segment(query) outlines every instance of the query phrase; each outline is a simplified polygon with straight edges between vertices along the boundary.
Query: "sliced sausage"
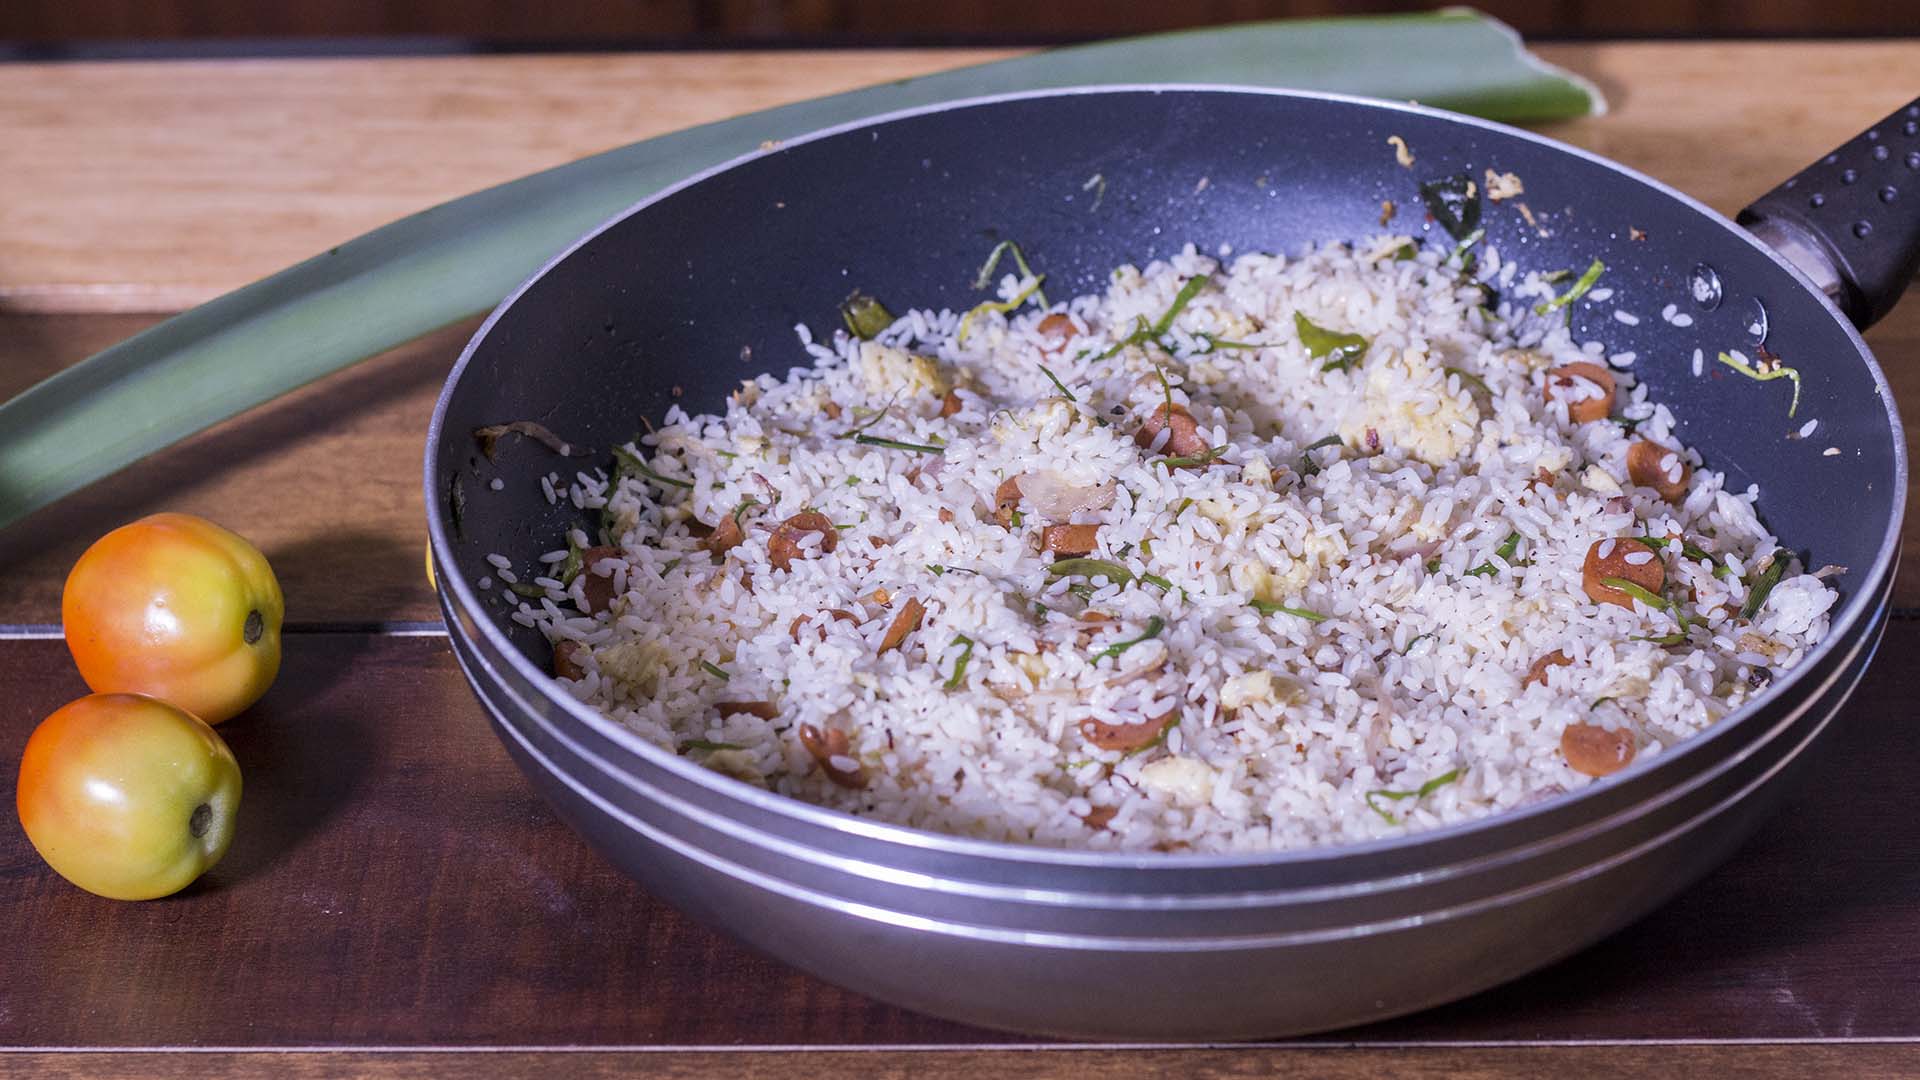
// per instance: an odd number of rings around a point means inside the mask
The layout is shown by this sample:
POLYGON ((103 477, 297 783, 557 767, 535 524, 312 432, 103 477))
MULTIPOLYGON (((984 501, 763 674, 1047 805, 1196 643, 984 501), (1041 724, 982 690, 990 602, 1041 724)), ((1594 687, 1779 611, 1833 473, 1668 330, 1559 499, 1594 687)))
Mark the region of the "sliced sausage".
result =
POLYGON ((1630 538, 1607 538, 1595 542, 1590 548, 1583 565, 1583 587, 1590 599, 1600 603, 1609 603, 1632 609, 1635 601, 1627 591, 1603 584, 1604 579, 1619 579, 1631 582, 1650 593, 1659 595, 1664 586, 1664 566, 1655 550, 1639 540, 1630 538))
MULTIPOLYGON (((802 615, 795 618, 790 624, 789 633, 795 643, 799 642, 802 629, 808 626, 813 616, 802 615)), ((816 614, 830 615, 832 621, 846 621, 858 626, 861 620, 850 612, 840 609, 833 609, 816 614)), ((819 639, 824 641, 827 635, 827 622, 822 622, 814 627, 819 639)))
POLYGON ((1080 721, 1079 728, 1084 737, 1096 747, 1106 750, 1129 751, 1141 749, 1154 743, 1177 718, 1178 710, 1171 710, 1164 714, 1132 723, 1110 723, 1089 718, 1080 721))
POLYGON ((1569 419, 1577 424, 1605 419, 1611 412, 1616 384, 1613 374, 1603 366, 1586 362, 1573 362, 1547 372, 1544 393, 1547 401, 1563 398, 1567 401, 1569 419))
POLYGON ((882 653, 898 648, 913 631, 917 630, 927 609, 917 599, 908 598, 885 632, 877 653, 882 653))
POLYGON ((809 722, 798 725, 797 733, 799 740, 831 782, 844 788, 861 789, 868 783, 864 767, 850 755, 850 741, 845 731, 829 728, 824 731, 809 722))
POLYGON ((803 511, 787 518, 776 528, 769 542, 769 560, 777 569, 788 570, 795 558, 810 558, 835 551, 838 543, 838 533, 828 518, 817 511, 803 511), (810 549, 803 549, 800 545, 804 537, 811 533, 819 533, 822 537, 821 543, 810 549))
POLYGON ((1607 776, 1624 768, 1634 760, 1636 746, 1632 733, 1625 729, 1610 729, 1586 723, 1573 723, 1564 728, 1560 746, 1568 765, 1576 771, 1592 777, 1607 776))
POLYGON ((574 681, 584 678, 585 671, 580 661, 580 655, 587 651, 586 647, 579 642, 571 639, 561 639, 553 643, 552 650, 553 657, 552 670, 556 677, 574 681))
POLYGON ((1136 445, 1149 449, 1164 428, 1172 431, 1162 451, 1169 457, 1187 457, 1201 455, 1212 447, 1199 435, 1197 422, 1186 408, 1177 404, 1161 404, 1150 413, 1135 435, 1136 445))
POLYGON ((1036 332, 1042 340, 1041 348, 1043 353, 1051 354, 1058 353, 1077 332, 1076 328, 1071 317, 1064 313, 1055 312, 1042 318, 1036 326, 1036 332))
POLYGON ((1045 550, 1059 557, 1078 557, 1087 555, 1095 550, 1100 526, 1092 524, 1070 525, 1050 525, 1042 530, 1042 545, 1045 550))
POLYGON ((1655 489, 1665 500, 1678 501, 1687 493, 1691 476, 1691 466, 1679 452, 1647 440, 1638 440, 1630 446, 1627 457, 1627 470, 1632 484, 1655 489))
POLYGON ((1521 684, 1523 689, 1534 684, 1546 685, 1548 668, 1570 666, 1574 662, 1562 651, 1556 650, 1538 658, 1530 667, 1521 684))
POLYGON ((614 597, 614 582, 612 576, 599 574, 594 569, 596 565, 608 559, 617 559, 623 557, 622 549, 611 546, 595 546, 581 552, 582 574, 580 580, 583 598, 581 609, 583 614, 594 614, 608 610, 614 597))

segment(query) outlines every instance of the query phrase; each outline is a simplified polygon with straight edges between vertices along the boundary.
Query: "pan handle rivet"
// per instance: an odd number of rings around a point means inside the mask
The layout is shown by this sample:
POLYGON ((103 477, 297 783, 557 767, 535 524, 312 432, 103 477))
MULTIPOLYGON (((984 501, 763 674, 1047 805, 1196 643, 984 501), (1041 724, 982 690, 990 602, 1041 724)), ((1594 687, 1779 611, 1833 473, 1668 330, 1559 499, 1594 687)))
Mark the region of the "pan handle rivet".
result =
POLYGON ((1855 237, 1864 239, 1872 232, 1872 226, 1870 222, 1865 220, 1855 221, 1852 227, 1852 232, 1855 237))
POLYGON ((1826 200, 1823 193, 1815 193, 1809 197, 1808 202, 1810 207, 1817 209, 1823 206, 1826 200))
POLYGON ((1898 189, 1892 186, 1886 186, 1881 189, 1879 193, 1880 200, 1884 203, 1890 204, 1894 202, 1898 195, 1898 189))
POLYGON ((1886 161, 1890 156, 1890 150, 1884 145, 1876 145, 1872 151, 1872 155, 1875 161, 1886 161))
POLYGON ((1856 169, 1848 168, 1841 173, 1840 179, 1843 184, 1848 185, 1855 183, 1859 175, 1856 169))

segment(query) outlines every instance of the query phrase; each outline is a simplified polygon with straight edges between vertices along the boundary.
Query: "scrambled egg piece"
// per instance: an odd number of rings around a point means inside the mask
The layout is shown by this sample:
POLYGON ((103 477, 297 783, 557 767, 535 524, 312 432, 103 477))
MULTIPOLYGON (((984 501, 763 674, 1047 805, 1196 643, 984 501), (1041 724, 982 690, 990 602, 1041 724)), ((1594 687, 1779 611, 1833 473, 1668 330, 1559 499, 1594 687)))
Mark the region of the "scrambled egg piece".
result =
POLYGON ((1307 533, 1300 538, 1301 555, 1286 560, 1278 567, 1256 562, 1234 564, 1229 571, 1229 579, 1236 588, 1249 590, 1255 599, 1271 602, 1280 602, 1300 592, 1320 569, 1342 562, 1349 555, 1345 538, 1338 534, 1327 536, 1316 533, 1307 533))
POLYGON ((1464 388, 1457 394, 1447 394, 1438 368, 1423 355, 1407 351, 1370 366, 1359 407, 1350 411, 1338 430, 1348 444, 1366 446, 1368 430, 1374 431, 1383 446, 1392 446, 1433 465, 1442 465, 1470 449, 1479 420, 1478 408, 1464 388), (1426 415, 1416 411, 1415 402, 1395 392, 1409 383, 1414 387, 1431 387, 1438 407, 1426 415))
POLYGON ((932 358, 910 354, 902 350, 870 341, 861 343, 857 361, 857 371, 871 393, 885 397, 898 392, 908 394, 928 394, 939 398, 953 388, 951 382, 932 358))
POLYGON ((735 749, 720 749, 708 753, 700 762, 703 766, 724 775, 756 785, 764 785, 764 778, 757 769, 753 756, 746 751, 735 749))
POLYGON ((651 696, 657 689, 662 670, 670 662, 671 654, 662 644, 653 641, 631 640, 606 647, 595 652, 600 673, 613 680, 616 685, 634 696, 651 696))
POLYGON ((1171 755, 1146 764, 1140 769, 1139 780, 1143 787, 1165 794, 1176 802, 1194 805, 1204 805, 1211 802, 1215 772, 1212 768, 1198 759, 1171 755))
POLYGON ((1273 681, 1269 672, 1256 670, 1229 679, 1221 686, 1220 703, 1223 707, 1235 709, 1272 700, 1273 681))

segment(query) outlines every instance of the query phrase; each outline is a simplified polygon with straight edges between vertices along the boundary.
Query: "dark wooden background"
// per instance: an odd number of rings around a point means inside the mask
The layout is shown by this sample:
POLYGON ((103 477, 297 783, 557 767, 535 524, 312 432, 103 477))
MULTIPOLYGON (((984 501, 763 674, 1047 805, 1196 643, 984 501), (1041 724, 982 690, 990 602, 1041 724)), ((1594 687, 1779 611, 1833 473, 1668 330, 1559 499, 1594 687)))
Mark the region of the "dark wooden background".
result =
MULTIPOLYGON (((110 39, 294 38, 392 36, 452 37, 482 42, 708 44, 1028 42, 1052 41, 1277 17, 1422 10, 1438 5, 1410 0, 1186 0, 1176 3, 1125 3, 1114 0, 653 0, 545 0, 537 4, 498 0, 331 0, 309 3, 250 0, 8 0, 0 5, 0 41, 45 42, 110 39)), ((1532 36, 1911 34, 1920 23, 1920 7, 1911 0, 1479 0, 1477 6, 1532 36)))

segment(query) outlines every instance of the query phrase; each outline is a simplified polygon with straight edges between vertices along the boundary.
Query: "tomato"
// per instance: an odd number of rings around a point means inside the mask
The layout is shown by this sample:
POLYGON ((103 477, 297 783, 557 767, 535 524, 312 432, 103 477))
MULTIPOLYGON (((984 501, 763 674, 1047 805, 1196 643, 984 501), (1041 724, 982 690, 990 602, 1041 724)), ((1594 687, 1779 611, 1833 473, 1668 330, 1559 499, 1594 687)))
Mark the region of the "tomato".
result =
POLYGON ((62 611, 66 642, 84 680, 97 693, 144 693, 179 706, 211 725, 238 714, 262 696, 278 672, 284 603, 279 585, 265 557, 245 539, 213 523, 190 515, 162 512, 109 532, 83 554, 66 580, 62 611))
POLYGON ((16 806, 23 829, 38 852, 63 878, 92 893, 115 899, 139 900, 171 895, 196 879, 223 856, 232 838, 241 789, 240 769, 226 744, 212 728, 178 707, 153 698, 129 694, 96 694, 70 703, 47 717, 31 735, 21 762, 16 806))

